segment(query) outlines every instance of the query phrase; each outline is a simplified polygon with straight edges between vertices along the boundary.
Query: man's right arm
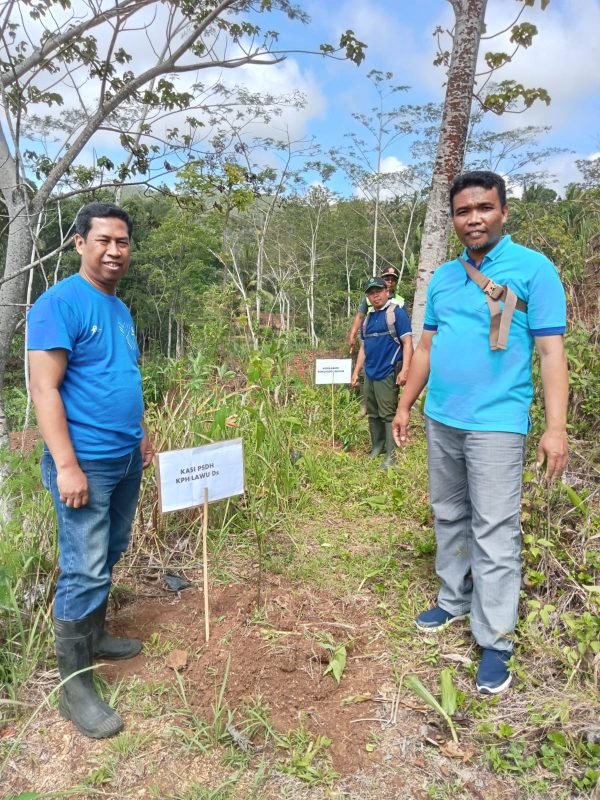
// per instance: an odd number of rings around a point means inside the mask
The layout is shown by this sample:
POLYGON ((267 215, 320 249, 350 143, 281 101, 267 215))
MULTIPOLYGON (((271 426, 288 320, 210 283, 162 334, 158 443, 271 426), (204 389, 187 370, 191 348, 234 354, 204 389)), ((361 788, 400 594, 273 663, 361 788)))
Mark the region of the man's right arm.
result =
POLYGON ((365 317, 365 314, 359 311, 355 316, 354 320, 351 327, 348 337, 348 344, 351 352, 353 350, 357 335, 361 325, 365 317))
POLYGON ((407 443, 409 438, 409 430, 410 410, 426 385, 429 377, 431 344, 436 331, 425 330, 422 334, 411 361, 407 380, 400 398, 397 412, 392 423, 392 428, 395 441, 399 446, 407 443))
POLYGON ((365 343, 361 343, 360 349, 357 358, 354 370, 352 375, 351 382, 352 387, 356 388, 358 386, 360 373, 364 366, 365 359, 364 344, 365 343))
POLYGON ((54 460, 57 470, 57 484, 61 501, 74 509, 88 504, 88 486, 87 477, 80 467, 70 438, 63 401, 59 392, 67 366, 67 351, 63 349, 30 350, 29 355, 31 396, 35 406, 38 423, 42 436, 54 460))

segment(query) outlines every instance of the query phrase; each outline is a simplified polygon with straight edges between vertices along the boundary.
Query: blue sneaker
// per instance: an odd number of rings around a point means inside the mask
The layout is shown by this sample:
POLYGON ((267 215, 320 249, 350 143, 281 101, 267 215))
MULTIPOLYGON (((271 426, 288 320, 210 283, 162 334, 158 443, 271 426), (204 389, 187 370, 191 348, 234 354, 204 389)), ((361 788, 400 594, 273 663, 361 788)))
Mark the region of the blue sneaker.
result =
POLYGON ((465 619, 468 614, 458 615, 453 615, 438 606, 433 607, 433 608, 421 613, 415 620, 415 624, 419 629, 437 632, 444 629, 454 622, 465 619))
POLYGON ((476 679, 476 688, 480 693, 493 695, 498 694, 506 690, 509 686, 512 680, 512 675, 509 671, 507 664, 512 655, 510 652, 484 648, 476 679))

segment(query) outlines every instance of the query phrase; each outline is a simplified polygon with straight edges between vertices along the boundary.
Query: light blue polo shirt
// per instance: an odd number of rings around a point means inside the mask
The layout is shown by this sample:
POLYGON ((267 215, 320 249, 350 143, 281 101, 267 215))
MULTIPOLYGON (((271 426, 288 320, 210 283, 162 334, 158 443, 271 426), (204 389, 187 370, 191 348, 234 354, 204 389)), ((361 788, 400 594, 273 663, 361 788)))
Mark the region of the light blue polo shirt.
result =
POLYGON ((566 303, 564 290, 554 265, 543 254, 514 243, 509 236, 504 236, 482 261, 479 269, 497 283, 508 285, 527 305, 527 313, 515 309, 506 350, 491 351, 489 345, 490 312, 483 291, 469 279, 464 268, 458 259, 445 263, 436 270, 428 287, 424 329, 437 332, 432 341, 428 389, 424 412, 433 419, 449 426, 469 430, 527 433, 529 426, 529 409, 533 395, 531 367, 535 336, 563 335, 566 328, 566 303))

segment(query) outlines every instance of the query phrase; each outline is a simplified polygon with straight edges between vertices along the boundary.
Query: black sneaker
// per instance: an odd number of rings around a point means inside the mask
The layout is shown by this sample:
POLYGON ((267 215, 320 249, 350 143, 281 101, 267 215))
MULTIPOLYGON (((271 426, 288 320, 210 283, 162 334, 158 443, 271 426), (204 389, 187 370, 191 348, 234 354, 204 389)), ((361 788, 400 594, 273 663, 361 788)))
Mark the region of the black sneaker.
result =
POLYGON ((509 670, 507 664, 512 655, 510 652, 497 650, 488 648, 484 648, 476 679, 476 688, 480 693, 493 695, 498 694, 504 691, 509 687, 512 680, 512 675, 509 670))
POLYGON ((444 629, 454 622, 462 620, 466 618, 467 614, 459 615, 453 615, 438 606, 421 613, 415 620, 415 624, 420 630, 436 631, 440 631, 444 629))

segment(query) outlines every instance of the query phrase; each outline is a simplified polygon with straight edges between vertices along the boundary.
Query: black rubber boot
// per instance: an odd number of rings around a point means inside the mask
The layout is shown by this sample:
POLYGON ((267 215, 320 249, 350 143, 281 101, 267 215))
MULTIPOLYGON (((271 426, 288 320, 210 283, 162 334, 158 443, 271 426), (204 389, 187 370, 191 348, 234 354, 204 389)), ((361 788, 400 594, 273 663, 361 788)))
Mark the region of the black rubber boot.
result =
POLYGON ((54 625, 58 666, 61 679, 67 681, 60 690, 59 711, 64 718, 73 722, 80 732, 89 737, 99 739, 114 736, 123 729, 123 722, 119 715, 106 703, 100 698, 93 687, 92 672, 89 668, 92 663, 92 628, 91 615, 81 620, 67 621, 54 618, 54 625))
POLYGON ((108 600, 105 600, 90 616, 92 625, 93 643, 93 654, 94 658, 102 659, 117 660, 128 659, 136 656, 140 653, 142 646, 140 640, 133 638, 120 638, 114 637, 105 630, 105 622, 108 600))
POLYGON ((368 419, 372 448, 371 452, 369 454, 369 458, 374 458, 380 455, 384 451, 385 445, 385 427, 382 419, 370 417, 368 419))
POLYGON ((395 466, 396 462, 396 445, 393 437, 392 426, 392 422, 385 422, 385 444, 386 456, 381 466, 381 469, 385 469, 395 466))

